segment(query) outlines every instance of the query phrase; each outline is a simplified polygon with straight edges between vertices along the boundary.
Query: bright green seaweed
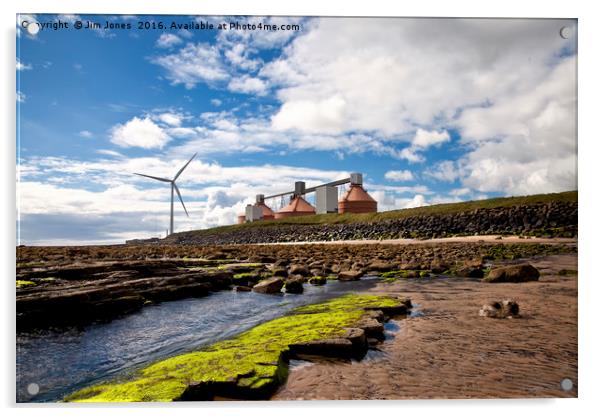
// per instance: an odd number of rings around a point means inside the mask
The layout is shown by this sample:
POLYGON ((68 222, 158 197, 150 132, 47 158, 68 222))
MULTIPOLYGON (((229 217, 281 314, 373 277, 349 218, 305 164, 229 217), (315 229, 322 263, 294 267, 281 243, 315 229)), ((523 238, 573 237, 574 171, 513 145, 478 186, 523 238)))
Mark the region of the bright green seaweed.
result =
POLYGON ((189 385, 197 386, 226 384, 232 389, 252 394, 253 390, 269 389, 278 385, 286 379, 287 365, 283 359, 283 353, 287 351, 289 345, 342 335, 346 328, 359 320, 365 312, 364 308, 399 306, 401 302, 391 297, 353 294, 336 298, 324 303, 297 308, 290 314, 260 325, 239 335, 235 338, 217 343, 201 351, 176 356, 153 364, 143 369, 126 380, 118 382, 101 384, 85 388, 65 397, 65 401, 95 402, 173 401, 187 398, 189 385))

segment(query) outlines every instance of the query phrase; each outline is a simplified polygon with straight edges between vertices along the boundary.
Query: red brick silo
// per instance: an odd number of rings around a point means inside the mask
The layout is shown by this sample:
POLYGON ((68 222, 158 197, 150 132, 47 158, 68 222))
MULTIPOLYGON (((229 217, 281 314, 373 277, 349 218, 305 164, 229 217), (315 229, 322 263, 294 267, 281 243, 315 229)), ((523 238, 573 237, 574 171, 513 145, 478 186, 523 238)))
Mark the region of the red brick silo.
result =
POLYGON ((377 202, 363 189, 362 185, 352 183, 348 191, 338 203, 338 213, 369 213, 377 211, 377 202))
POLYGON ((275 214, 275 219, 278 219, 295 216, 312 215, 316 214, 315 208, 304 199, 300 196, 296 196, 289 204, 277 212, 275 214))

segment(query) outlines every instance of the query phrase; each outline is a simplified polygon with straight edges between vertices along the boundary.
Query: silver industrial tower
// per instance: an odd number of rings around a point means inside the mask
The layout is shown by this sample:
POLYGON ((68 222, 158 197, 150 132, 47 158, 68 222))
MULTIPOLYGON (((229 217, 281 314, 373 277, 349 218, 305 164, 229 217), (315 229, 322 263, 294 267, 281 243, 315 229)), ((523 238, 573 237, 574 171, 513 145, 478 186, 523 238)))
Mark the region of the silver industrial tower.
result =
POLYGON ((176 174, 173 179, 162 178, 144 174, 138 173, 133 173, 139 176, 150 178, 158 181, 170 183, 171 185, 171 194, 170 217, 170 222, 169 235, 173 234, 174 230, 174 189, 177 194, 185 212, 188 218, 189 215, 185 206, 180 192, 176 184, 176 181, 181 174, 185 169, 192 161, 196 157, 197 153, 195 153, 190 159, 176 174))

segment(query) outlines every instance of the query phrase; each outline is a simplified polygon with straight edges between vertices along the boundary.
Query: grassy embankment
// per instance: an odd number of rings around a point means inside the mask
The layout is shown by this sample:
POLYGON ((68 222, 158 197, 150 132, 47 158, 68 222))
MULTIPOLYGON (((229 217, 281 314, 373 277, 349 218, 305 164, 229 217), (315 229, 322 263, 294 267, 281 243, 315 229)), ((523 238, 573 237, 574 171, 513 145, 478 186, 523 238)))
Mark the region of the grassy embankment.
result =
POLYGON ((569 192, 532 195, 528 196, 508 197, 444 204, 374 213, 358 214, 323 214, 286 218, 277 220, 261 221, 217 227, 174 234, 176 236, 180 234, 210 235, 250 228, 269 227, 291 224, 309 225, 314 224, 338 224, 371 223, 417 216, 452 214, 480 209, 487 209, 525 205, 540 204, 558 201, 563 202, 577 202, 578 196, 578 191, 567 191, 569 192))

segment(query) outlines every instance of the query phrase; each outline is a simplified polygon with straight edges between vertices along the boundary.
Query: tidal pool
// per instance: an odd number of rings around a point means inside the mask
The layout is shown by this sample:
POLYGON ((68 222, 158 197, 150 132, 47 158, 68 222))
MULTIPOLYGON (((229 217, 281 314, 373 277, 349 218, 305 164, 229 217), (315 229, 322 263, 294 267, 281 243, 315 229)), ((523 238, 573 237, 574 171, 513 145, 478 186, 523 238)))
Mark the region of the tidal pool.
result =
POLYGON ((349 282, 330 281, 324 286, 304 285, 304 293, 299 295, 289 294, 268 295, 251 292, 240 292, 226 291, 214 293, 204 298, 193 298, 147 306, 137 313, 106 323, 95 324, 76 329, 17 334, 17 375, 17 402, 42 402, 57 401, 67 394, 89 385, 127 374, 160 359, 199 349, 207 345, 236 335, 259 324, 278 317, 299 306, 319 302, 351 292, 362 292, 374 286, 377 279, 366 278, 361 280, 349 282))

